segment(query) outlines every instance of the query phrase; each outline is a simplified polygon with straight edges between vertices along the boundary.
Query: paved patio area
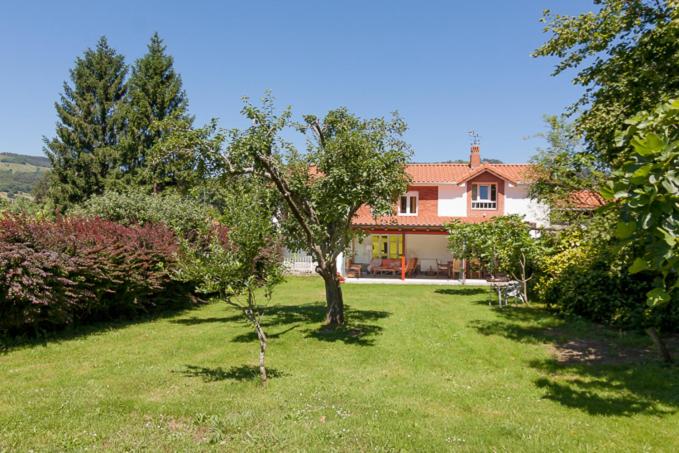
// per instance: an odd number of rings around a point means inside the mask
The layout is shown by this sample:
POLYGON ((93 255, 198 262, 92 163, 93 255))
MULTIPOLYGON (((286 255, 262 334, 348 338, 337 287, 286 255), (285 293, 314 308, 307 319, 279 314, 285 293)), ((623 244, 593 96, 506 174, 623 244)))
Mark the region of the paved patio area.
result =
POLYGON ((486 279, 467 279, 463 282, 462 280, 454 279, 426 278, 416 277, 418 278, 406 278, 404 281, 399 278, 389 277, 374 277, 357 278, 346 278, 346 283, 355 284, 374 284, 419 285, 454 285, 477 286, 489 286, 490 284, 486 279))

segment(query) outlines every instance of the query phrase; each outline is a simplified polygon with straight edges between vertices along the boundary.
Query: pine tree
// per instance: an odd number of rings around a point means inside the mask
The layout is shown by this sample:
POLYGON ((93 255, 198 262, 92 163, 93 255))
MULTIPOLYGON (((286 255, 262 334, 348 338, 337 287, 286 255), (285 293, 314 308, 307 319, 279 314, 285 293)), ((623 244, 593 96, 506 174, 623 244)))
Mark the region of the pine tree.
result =
POLYGON ((87 49, 82 57, 76 59, 74 68, 70 72, 71 85, 64 81, 64 91, 55 105, 58 117, 56 137, 50 140, 45 138, 45 151, 52 165, 49 195, 57 207, 64 209, 87 198, 91 195, 103 192, 110 174, 118 165, 118 147, 124 123, 121 114, 121 104, 126 92, 125 78, 128 70, 123 57, 110 47, 105 37, 101 37, 95 49, 87 49))
POLYGON ((148 52, 134 63, 128 85, 125 113, 127 124, 123 150, 121 171, 126 175, 125 181, 140 184, 151 184, 148 170, 149 162, 147 162, 151 149, 171 133, 170 122, 180 121, 191 125, 193 119, 187 114, 188 100, 182 85, 181 76, 175 72, 173 65, 173 57, 166 53, 166 47, 158 34, 154 33, 148 45, 148 52))

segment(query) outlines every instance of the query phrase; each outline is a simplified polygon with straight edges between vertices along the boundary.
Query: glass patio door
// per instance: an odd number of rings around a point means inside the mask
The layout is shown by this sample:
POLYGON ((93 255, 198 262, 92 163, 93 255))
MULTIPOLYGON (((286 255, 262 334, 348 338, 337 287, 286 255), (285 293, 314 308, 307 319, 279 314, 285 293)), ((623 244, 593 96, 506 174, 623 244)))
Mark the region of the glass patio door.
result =
POLYGON ((386 259, 384 258, 397 259, 403 254, 403 235, 372 235, 372 257, 386 259))

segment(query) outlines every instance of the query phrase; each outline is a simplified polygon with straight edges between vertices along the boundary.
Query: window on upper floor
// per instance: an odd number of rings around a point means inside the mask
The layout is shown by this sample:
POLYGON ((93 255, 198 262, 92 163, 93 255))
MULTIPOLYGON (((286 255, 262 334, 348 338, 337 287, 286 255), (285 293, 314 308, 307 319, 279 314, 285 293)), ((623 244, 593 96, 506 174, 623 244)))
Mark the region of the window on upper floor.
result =
POLYGON ((491 210, 497 209, 497 185, 492 183, 482 184, 472 184, 472 188, 471 205, 472 209, 477 209, 482 210, 486 209, 491 210))
POLYGON ((400 197, 398 211, 399 215, 407 216, 408 215, 417 215, 418 201, 418 192, 409 192, 400 197))

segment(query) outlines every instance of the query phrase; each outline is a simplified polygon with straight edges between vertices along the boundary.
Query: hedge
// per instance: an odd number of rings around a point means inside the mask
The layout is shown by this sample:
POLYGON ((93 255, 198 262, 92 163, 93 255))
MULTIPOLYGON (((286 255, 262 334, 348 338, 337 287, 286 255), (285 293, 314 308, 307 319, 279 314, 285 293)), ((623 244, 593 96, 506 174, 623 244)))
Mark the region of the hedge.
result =
POLYGON ((163 308, 186 299, 191 286, 174 280, 172 276, 178 264, 179 243, 174 232, 162 224, 152 224, 123 226, 110 221, 97 218, 58 218, 53 221, 11 215, 0 219, 0 331, 10 334, 51 330, 75 324, 110 318, 127 317, 163 308))

